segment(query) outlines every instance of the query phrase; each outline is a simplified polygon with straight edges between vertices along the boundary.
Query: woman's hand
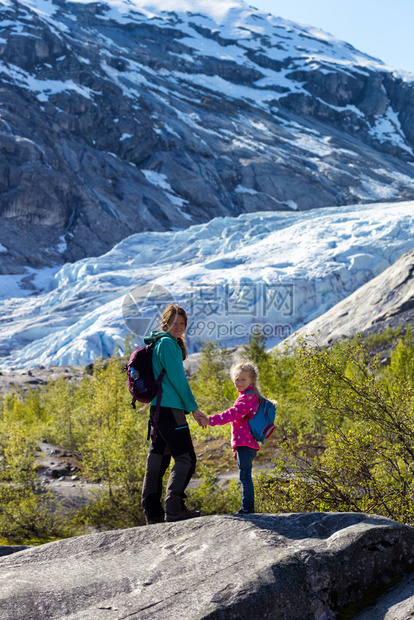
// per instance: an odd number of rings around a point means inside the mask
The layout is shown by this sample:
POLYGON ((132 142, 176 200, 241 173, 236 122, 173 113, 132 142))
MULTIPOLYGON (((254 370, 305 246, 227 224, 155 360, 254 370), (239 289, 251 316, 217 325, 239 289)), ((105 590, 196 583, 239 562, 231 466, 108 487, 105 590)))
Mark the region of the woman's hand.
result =
POLYGON ((202 428, 206 428, 208 425, 208 419, 206 415, 202 413, 199 409, 192 411, 193 416, 196 421, 202 428))

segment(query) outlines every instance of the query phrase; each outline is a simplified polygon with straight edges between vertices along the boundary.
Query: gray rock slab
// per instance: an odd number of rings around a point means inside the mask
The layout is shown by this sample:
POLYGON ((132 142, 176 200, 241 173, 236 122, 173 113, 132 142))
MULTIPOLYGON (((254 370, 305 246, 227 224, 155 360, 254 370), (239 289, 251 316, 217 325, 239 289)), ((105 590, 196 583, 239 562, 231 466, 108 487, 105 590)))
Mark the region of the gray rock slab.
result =
POLYGON ((156 620, 243 619, 250 618, 302 620, 308 619, 329 620, 338 617, 338 612, 350 614, 373 603, 374 599, 414 568, 414 528, 377 516, 347 513, 307 513, 303 514, 232 516, 208 516, 188 521, 93 534, 55 542, 0 558, 0 620, 40 620, 64 618, 68 620, 116 620, 137 618, 156 620))
POLYGON ((370 607, 354 616, 353 620, 411 620, 414 616, 414 574, 410 574, 393 588, 382 595, 374 606, 370 607))

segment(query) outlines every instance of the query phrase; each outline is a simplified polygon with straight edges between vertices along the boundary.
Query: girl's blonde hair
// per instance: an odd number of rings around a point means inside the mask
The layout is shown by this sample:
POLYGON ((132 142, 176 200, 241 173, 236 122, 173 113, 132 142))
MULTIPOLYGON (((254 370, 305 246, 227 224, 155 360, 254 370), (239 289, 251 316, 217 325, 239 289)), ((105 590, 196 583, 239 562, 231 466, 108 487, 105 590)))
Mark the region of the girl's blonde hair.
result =
POLYGON ((251 362, 238 362, 240 363, 233 364, 230 369, 230 375, 233 382, 243 372, 247 372, 251 376, 253 388, 255 393, 258 397, 260 403, 262 399, 259 389, 259 374, 258 370, 255 365, 251 362))
MULTIPOLYGON (((169 323, 172 317, 178 315, 182 316, 185 322, 185 326, 187 327, 187 323, 188 321, 186 312, 183 308, 175 304, 171 304, 165 308, 162 314, 160 326, 162 331, 168 331, 169 323)), ((185 360, 187 356, 187 353, 184 335, 177 339, 179 345, 182 351, 183 360, 185 360)))

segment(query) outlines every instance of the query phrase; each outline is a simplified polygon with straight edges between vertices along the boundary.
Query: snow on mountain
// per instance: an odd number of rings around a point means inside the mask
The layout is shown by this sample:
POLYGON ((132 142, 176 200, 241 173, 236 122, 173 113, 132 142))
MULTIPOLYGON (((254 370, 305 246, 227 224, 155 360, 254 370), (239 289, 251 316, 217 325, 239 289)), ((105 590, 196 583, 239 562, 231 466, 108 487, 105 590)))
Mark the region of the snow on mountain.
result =
POLYGON ((414 199, 414 75, 402 73, 311 26, 297 24, 257 10, 238 0, 110 0, 106 2, 51 0, 0 0, 0 275, 0 364, 4 367, 81 364, 112 354, 132 331, 138 342, 155 323, 161 307, 173 300, 185 306, 189 315, 188 338, 190 351, 197 351, 202 341, 215 340, 226 345, 244 343, 256 325, 262 327, 271 346, 337 303, 413 247, 413 202, 400 202, 414 199))
POLYGON ((179 231, 138 233, 122 241, 104 255, 67 264, 56 272, 36 271, 24 278, 26 287, 30 284, 33 291, 21 288, 21 297, 16 296, 18 277, 0 276, 1 300, 0 366, 4 368, 28 368, 43 365, 63 365, 86 364, 101 356, 113 354, 117 346, 123 351, 125 339, 133 333, 136 343, 142 342, 143 335, 156 326, 161 309, 168 303, 177 302, 187 309, 189 320, 187 332, 190 352, 197 350, 202 342, 214 340, 226 346, 244 343, 257 325, 265 332, 270 347, 324 312, 388 267, 414 246, 414 202, 314 209, 309 212, 243 214, 236 218, 216 218, 207 223, 179 231))
POLYGON ((0 0, 0 248, 0 273, 14 273, 27 267, 51 266, 105 253, 116 243, 136 232, 181 229, 217 218, 261 211, 304 210, 326 206, 414 199, 414 75, 398 72, 322 31, 259 11, 238 0, 120 0, 67 2, 63 0, 0 0))
MULTIPOLYGON (((188 63, 199 70, 192 72, 171 71, 168 76, 170 81, 191 80, 196 84, 231 97, 251 99, 267 108, 285 94, 284 86, 292 92, 308 94, 303 85, 290 75, 293 70, 313 71, 322 64, 325 74, 340 67, 345 71, 357 70, 364 74, 364 69, 378 71, 391 70, 395 76, 413 82, 414 75, 388 67, 382 61, 357 50, 352 46, 315 27, 300 24, 257 10, 238 0, 226 0, 219 2, 196 0, 192 1, 138 0, 105 0, 97 16, 99 20, 108 22, 112 20, 121 24, 139 24, 151 22, 162 28, 179 31, 180 44, 187 46, 190 54, 178 54, 188 63), (206 57, 231 61, 254 69, 258 67, 256 58, 252 58, 249 52, 265 52, 269 63, 269 68, 259 65, 262 76, 251 85, 244 88, 225 77, 204 74, 197 60, 206 57), (276 72, 274 63, 280 63, 276 72)), ((44 101, 51 95, 60 91, 71 90, 80 91, 83 96, 93 100, 94 90, 87 88, 81 89, 76 83, 64 81, 37 80, 22 70, 18 77, 22 85, 26 81, 27 87, 32 90, 44 101)), ((20 0, 19 4, 28 7, 62 34, 68 31, 68 26, 59 18, 63 7, 50 0, 20 0)), ((133 85, 136 80, 154 90, 154 83, 146 79, 157 75, 157 71, 137 64, 126 74, 131 83, 129 89, 124 79, 124 95, 135 98, 133 85)), ((84 7, 97 4, 92 0, 72 0, 73 4, 84 7)), ((110 63, 104 68, 111 80, 117 75, 110 63)), ((398 134, 398 119, 392 121, 393 133, 398 134)), ((13 6, 12 0, 0 0, 6 6, 13 6)), ((11 74, 14 69, 4 66, 5 72, 11 74)), ((22 29, 16 24, 16 33, 22 29)), ((350 105, 349 110, 356 111, 355 107, 350 105)), ((164 89, 157 89, 161 95, 164 89)))
POLYGON ((388 268, 359 288, 351 294, 286 339, 274 348, 283 350, 298 347, 301 338, 309 339, 313 342, 316 334, 319 347, 330 346, 333 342, 359 334, 366 336, 380 333, 387 329, 405 328, 414 324, 414 289, 413 285, 414 263, 414 249, 407 252, 388 268))

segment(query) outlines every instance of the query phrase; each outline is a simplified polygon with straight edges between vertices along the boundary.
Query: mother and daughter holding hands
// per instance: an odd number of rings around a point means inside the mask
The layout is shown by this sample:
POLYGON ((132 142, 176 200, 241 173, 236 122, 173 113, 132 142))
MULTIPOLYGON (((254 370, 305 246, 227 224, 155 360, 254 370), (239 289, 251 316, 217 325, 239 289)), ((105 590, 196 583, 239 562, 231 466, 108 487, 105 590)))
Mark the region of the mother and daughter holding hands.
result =
MULTIPOLYGON (((185 506, 185 490, 195 470, 196 457, 186 416, 190 411, 201 428, 232 423, 231 444, 239 469, 239 477, 242 487, 242 505, 237 514, 254 513, 254 487, 252 477, 252 462, 260 447, 250 430, 249 421, 257 411, 261 398, 257 387, 258 373, 251 363, 238 363, 231 368, 231 377, 240 395, 231 408, 219 414, 207 417, 198 408, 184 371, 183 361, 187 356, 184 335, 187 324, 186 310, 177 305, 170 305, 164 311, 161 318, 160 331, 153 331, 145 340, 146 344, 154 343, 152 358, 154 376, 158 377, 163 369, 162 394, 156 434, 152 434, 146 465, 142 494, 142 503, 148 525, 165 521, 170 522, 197 517, 200 513, 185 506), (172 456, 174 461, 165 491, 164 508, 161 502, 163 477, 170 463, 172 456)), ((156 407, 153 399, 150 410, 150 420, 154 421, 156 407)))

